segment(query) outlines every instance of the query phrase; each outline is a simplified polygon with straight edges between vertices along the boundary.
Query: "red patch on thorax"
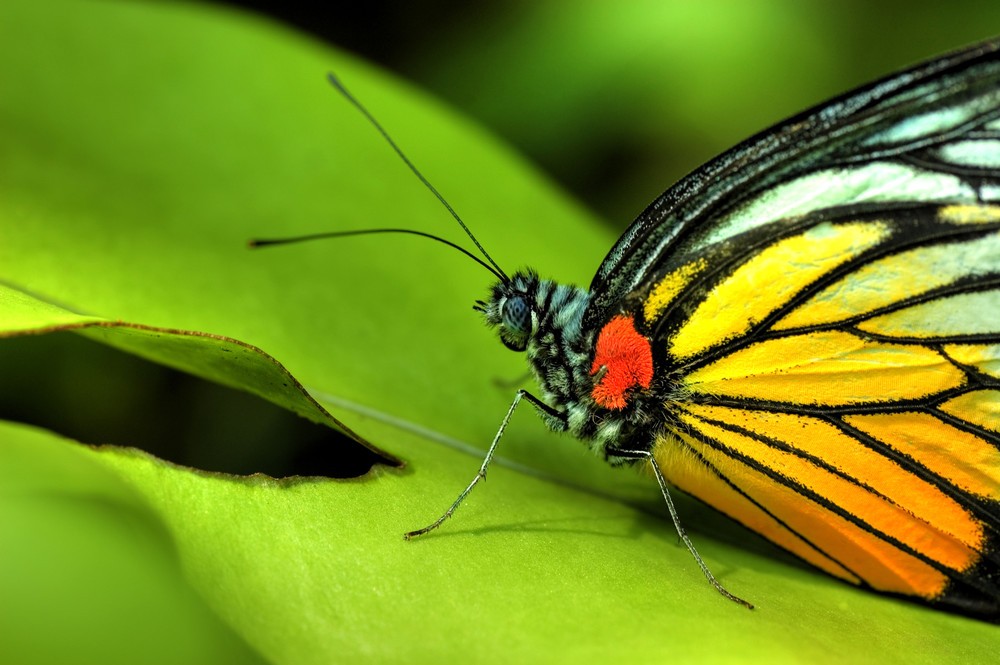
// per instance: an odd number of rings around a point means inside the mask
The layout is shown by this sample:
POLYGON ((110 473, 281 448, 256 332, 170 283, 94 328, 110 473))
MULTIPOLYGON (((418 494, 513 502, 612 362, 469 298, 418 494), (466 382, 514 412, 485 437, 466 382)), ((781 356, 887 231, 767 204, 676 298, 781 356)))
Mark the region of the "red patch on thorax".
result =
POLYGON ((596 374, 603 367, 607 368, 606 373, 592 391, 592 397, 598 405, 611 409, 623 409, 626 405, 626 392, 631 388, 638 386, 644 389, 650 386, 653 376, 653 360, 650 342, 636 330, 633 319, 626 316, 620 315, 611 319, 601 330, 597 340, 594 360, 590 374, 596 374))

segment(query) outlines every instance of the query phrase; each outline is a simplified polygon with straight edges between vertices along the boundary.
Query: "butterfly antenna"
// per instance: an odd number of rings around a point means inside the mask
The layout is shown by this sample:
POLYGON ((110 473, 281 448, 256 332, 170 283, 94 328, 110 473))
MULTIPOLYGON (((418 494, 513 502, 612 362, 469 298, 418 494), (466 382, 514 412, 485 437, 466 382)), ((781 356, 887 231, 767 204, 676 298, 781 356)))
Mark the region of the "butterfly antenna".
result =
POLYGON ((352 104, 369 122, 378 132, 414 174, 439 201, 457 222, 479 250, 492 267, 494 274, 498 275, 503 282, 508 282, 509 278, 483 247, 468 227, 449 203, 415 166, 376 119, 346 88, 333 73, 327 73, 328 79, 332 86, 352 104))
POLYGON ((252 248, 257 248, 332 238, 389 233, 414 235, 432 240, 448 246, 461 252, 488 270, 501 281, 508 281, 507 277, 494 266, 490 265, 466 249, 448 240, 435 235, 411 229, 393 228, 381 228, 377 229, 370 229, 317 233, 298 236, 270 239, 251 239, 248 244, 252 248))

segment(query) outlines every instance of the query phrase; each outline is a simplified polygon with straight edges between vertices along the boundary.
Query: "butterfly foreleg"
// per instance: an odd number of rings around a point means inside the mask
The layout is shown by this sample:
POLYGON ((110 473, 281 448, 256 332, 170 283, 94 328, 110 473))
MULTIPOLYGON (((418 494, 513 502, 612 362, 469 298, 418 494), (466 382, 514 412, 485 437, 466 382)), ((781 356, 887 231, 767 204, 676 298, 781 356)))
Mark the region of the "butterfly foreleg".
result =
POLYGON ((650 451, 613 449, 607 452, 617 457, 645 460, 649 463, 653 471, 677 533, 686 546, 707 579, 714 588, 726 598, 750 609, 755 608, 752 604, 728 591, 713 575, 688 536, 681 522, 670 493, 668 485, 656 459, 650 451))
POLYGON ((435 529, 450 517, 478 483, 486 478, 487 472, 499 442, 515 410, 522 399, 527 400, 537 409, 552 429, 563 432, 567 427, 567 416, 560 411, 546 404, 528 391, 522 389, 518 390, 489 447, 479 470, 470 483, 447 510, 436 520, 426 527, 404 534, 404 538, 409 540, 425 534, 435 529))

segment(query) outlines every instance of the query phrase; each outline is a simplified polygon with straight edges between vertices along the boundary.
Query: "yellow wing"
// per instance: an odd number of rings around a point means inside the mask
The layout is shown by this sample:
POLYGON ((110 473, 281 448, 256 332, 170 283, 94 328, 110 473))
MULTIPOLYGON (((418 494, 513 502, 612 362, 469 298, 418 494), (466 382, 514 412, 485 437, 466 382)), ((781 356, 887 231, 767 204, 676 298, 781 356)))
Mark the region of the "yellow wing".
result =
POLYGON ((669 425, 653 450, 658 462, 673 485, 711 505, 817 567, 850 582, 982 615, 1000 612, 1000 557, 996 551, 1000 529, 1000 207, 987 205, 919 207, 788 220, 757 243, 752 235, 736 236, 658 277, 640 300, 646 327, 653 337, 669 425))

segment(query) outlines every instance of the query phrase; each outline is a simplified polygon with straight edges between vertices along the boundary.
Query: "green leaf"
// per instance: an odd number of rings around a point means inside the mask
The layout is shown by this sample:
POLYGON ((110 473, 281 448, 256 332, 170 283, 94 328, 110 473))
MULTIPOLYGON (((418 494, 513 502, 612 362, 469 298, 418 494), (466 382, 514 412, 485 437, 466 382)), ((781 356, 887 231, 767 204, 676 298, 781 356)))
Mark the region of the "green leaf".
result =
POLYGON ((95 452, 40 431, 5 423, 0 424, 0 601, 0 649, 5 661, 22 665, 60 663, 265 663, 237 632, 225 624, 188 582, 173 538, 154 509, 101 459, 92 459, 95 452))
MULTIPOLYGON (((995 627, 847 589, 836 581, 769 557, 699 539, 706 559, 726 583, 759 604, 753 613, 722 599, 709 588, 662 521, 616 502, 515 473, 498 471, 450 528, 421 541, 405 543, 399 534, 439 508, 443 482, 455 484, 468 477, 468 457, 421 445, 408 434, 391 434, 415 445, 414 466, 433 468, 433 473, 378 472, 354 481, 235 479, 177 469, 144 455, 120 449, 80 449, 20 428, 4 427, 1 467, 21 476, 27 467, 33 478, 57 478, 60 467, 77 473, 101 466, 119 476, 113 487, 126 485, 148 502, 149 530, 166 534, 157 555, 176 552, 187 581, 219 615, 271 663, 317 663, 367 661, 570 662, 627 658, 631 662, 712 660, 738 662, 794 659, 807 662, 976 662, 996 644, 995 627)), ((93 495, 91 486, 61 484, 66 514, 93 495)), ((4 565, 2 590, 7 591, 20 571, 4 565)), ((69 596, 61 602, 86 612, 92 603, 69 596)), ((129 582, 127 578, 106 583, 112 591, 129 582)), ((27 546, 15 540, 15 555, 27 546)))
POLYGON ((445 529, 411 544, 400 535, 435 518, 474 474, 480 460, 458 448, 482 449, 508 405, 511 390, 494 384, 523 374, 523 360, 502 349, 467 309, 490 283, 481 268, 435 244, 387 236, 250 252, 246 239, 336 229, 403 225, 467 242, 445 213, 356 113, 323 82, 331 67, 382 121, 507 269, 526 263, 567 281, 586 282, 613 239, 541 177, 471 124, 375 69, 288 31, 239 14, 177 4, 13 2, 0 5, 0 257, 0 329, 9 334, 84 326, 104 341, 252 391, 295 409, 310 399, 295 389, 279 400, 282 373, 260 374, 269 357, 253 351, 235 366, 215 363, 219 356, 250 344, 274 358, 347 425, 410 464, 406 470, 377 469, 357 480, 238 478, 180 468, 130 450, 89 448, 13 424, 0 429, 0 595, 6 624, 21 627, 0 650, 43 663, 48 635, 66 635, 90 649, 56 654, 63 663, 100 653, 104 662, 244 661, 247 647, 272 663, 628 660, 963 662, 988 660, 998 641, 995 627, 858 591, 797 564, 706 509, 684 502, 681 513, 709 565, 729 588, 758 604, 750 613, 712 592, 674 535, 650 480, 607 468, 575 441, 546 434, 531 414, 517 414, 500 454, 536 475, 498 467, 445 529), (156 626, 142 622, 128 591, 164 611, 156 626), (109 619, 74 625, 80 616, 102 617, 99 598, 108 598, 109 619))
POLYGON ((234 339, 204 333, 158 328, 79 315, 14 288, 0 284, 0 310, 3 316, 0 326, 0 337, 10 337, 18 334, 68 331, 75 332, 164 365, 228 386, 246 390, 313 421, 331 426, 353 436, 351 430, 334 418, 308 394, 293 376, 272 357, 257 348, 234 339))

